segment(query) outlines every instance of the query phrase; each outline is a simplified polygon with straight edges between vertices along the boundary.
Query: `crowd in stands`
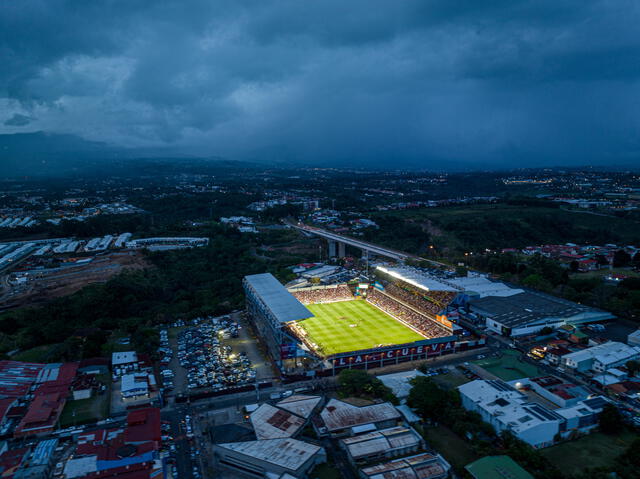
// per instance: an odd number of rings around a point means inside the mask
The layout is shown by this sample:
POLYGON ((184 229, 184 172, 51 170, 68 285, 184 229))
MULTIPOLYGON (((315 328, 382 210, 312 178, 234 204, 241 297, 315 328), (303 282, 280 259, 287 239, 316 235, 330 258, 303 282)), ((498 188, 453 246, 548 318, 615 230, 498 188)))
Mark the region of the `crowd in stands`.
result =
POLYGON ((404 305, 388 295, 375 289, 369 291, 367 298, 368 301, 390 315, 410 325, 428 338, 447 336, 451 334, 447 329, 443 327, 433 320, 404 305))
POLYGON ((340 285, 335 287, 312 289, 306 289, 298 291, 294 291, 292 294, 303 304, 329 303, 333 302, 353 300, 353 294, 347 285, 340 285))
POLYGON ((423 293, 416 291, 412 288, 399 286, 395 284, 391 283, 385 287, 385 291, 390 295, 402 301, 407 304, 427 313, 435 315, 440 313, 456 296, 456 292, 446 291, 431 291, 423 293), (425 298, 423 295, 428 295, 431 300, 425 298))

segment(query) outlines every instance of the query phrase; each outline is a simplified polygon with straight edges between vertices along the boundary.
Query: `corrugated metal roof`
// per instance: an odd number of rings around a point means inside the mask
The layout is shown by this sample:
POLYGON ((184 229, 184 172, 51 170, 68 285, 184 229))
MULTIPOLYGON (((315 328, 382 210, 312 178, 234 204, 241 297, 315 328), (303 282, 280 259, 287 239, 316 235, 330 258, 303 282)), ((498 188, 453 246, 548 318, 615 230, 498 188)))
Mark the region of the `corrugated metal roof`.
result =
POLYGON ((278 321, 283 322, 295 321, 309 318, 314 315, 303 305, 270 273, 259 274, 246 276, 245 280, 253 290, 262 300, 278 321))

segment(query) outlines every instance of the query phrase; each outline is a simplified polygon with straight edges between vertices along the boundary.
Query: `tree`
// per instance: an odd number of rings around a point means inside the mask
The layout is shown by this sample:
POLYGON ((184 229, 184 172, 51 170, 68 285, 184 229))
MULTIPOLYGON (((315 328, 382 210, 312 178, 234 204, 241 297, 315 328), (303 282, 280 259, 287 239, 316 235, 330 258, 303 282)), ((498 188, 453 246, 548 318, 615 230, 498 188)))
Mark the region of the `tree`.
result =
POLYGON ((640 361, 634 360, 630 360, 625 364, 631 377, 636 376, 637 373, 640 372, 640 361))
POLYGON ((413 386, 410 392, 407 402, 411 407, 415 408, 422 417, 440 421, 447 416, 451 407, 459 406, 460 402, 459 397, 455 391, 448 391, 441 388, 430 378, 421 376, 414 379, 413 386))
POLYGON ((543 291, 551 291, 553 288, 552 284, 547 280, 543 278, 540 274, 531 274, 525 278, 522 282, 524 286, 536 289, 543 291))
POLYGON ((369 375, 365 370, 353 369, 351 370, 345 370, 341 371, 338 377, 338 389, 341 396, 346 397, 352 396, 382 399, 389 402, 397 403, 397 399, 389 388, 384 385, 379 379, 369 375))
POLYGON ((606 434, 614 434, 619 433, 624 426, 624 424, 622 416, 618 410, 617 407, 612 404, 608 404, 604 406, 604 407, 599 420, 600 430, 606 434))
POLYGON ((623 267, 628 266, 631 262, 631 257, 626 251, 622 250, 618 250, 614 253, 613 260, 613 267, 623 267))

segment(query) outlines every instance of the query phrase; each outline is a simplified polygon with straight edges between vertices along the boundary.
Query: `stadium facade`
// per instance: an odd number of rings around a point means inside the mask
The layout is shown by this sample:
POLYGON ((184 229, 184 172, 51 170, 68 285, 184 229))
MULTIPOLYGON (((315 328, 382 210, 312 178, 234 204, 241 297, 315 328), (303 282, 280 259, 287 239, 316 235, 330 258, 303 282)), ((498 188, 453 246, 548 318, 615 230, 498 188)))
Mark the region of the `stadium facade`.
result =
MULTIPOLYGON (((290 292, 269 273, 247 276, 244 280, 248 315, 272 358, 284 373, 297 373, 313 371, 320 375, 332 375, 345 368, 376 368, 406 361, 419 360, 454 352, 459 345, 453 327, 441 313, 456 295, 449 292, 434 292, 428 300, 399 284, 387 284, 388 292, 381 283, 321 286, 290 292), (389 317, 389 321, 397 322, 415 332, 414 336, 419 339, 408 343, 392 344, 371 344, 372 347, 324 353, 323 348, 307 337, 304 328, 305 320, 318 320, 304 304, 317 304, 342 303, 348 301, 366 301, 389 317)), ((362 328, 358 329, 356 324, 338 325, 340 319, 349 322, 348 318, 328 319, 329 323, 337 325, 348 334, 355 336, 367 332, 362 328)))

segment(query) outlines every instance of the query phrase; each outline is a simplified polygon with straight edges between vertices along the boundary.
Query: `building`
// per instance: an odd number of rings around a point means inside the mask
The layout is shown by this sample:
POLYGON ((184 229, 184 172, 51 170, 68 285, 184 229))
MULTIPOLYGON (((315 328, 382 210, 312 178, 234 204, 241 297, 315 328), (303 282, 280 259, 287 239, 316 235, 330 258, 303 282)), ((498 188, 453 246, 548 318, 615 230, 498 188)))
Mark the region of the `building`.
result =
POLYGON ((568 407, 588 398, 590 394, 588 390, 581 386, 571 383, 566 382, 555 376, 542 376, 540 377, 520 379, 509 383, 517 388, 529 387, 539 395, 544 398, 550 401, 559 407, 568 407))
POLYGON ((598 345, 562 356, 562 364, 567 367, 580 372, 592 371, 595 373, 601 373, 613 368, 623 365, 628 361, 640 358, 640 346, 630 346, 619 342, 610 341, 598 345))
POLYGON ((537 333, 542 329, 546 327, 554 329, 567 324, 580 324, 603 321, 614 318, 613 314, 539 292, 526 291, 508 296, 488 296, 470 300, 467 305, 471 311, 485 321, 488 329, 502 335, 515 337, 537 333))
POLYGON ((487 456, 465 466, 468 473, 475 479, 494 479, 498 478, 521 479, 534 479, 534 476, 529 473, 509 457, 505 455, 499 456, 487 456))
POLYGON ((220 466, 244 476, 255 478, 278 477, 288 474, 295 478, 304 478, 315 465, 326 462, 326 453, 322 447, 290 438, 273 439, 245 442, 214 444, 214 460, 220 466))
POLYGON ((327 404, 320 414, 319 421, 314 422, 314 426, 320 435, 329 435, 332 437, 343 437, 374 430, 379 430, 396 426, 402 420, 402 416, 398 410, 390 403, 384 403, 358 407, 343 401, 335 399, 331 399, 327 404))
POLYGON ((360 469, 359 474, 362 479, 444 479, 450 476, 451 467, 445 459, 438 454, 426 453, 420 454, 360 469))
POLYGON ((287 438, 296 435, 305 424, 305 419, 295 415, 288 411, 278 408, 266 403, 264 403, 250 415, 250 420, 258 440, 263 440, 281 438, 287 438))
POLYGON ((35 435, 44 435, 53 432, 66 402, 66 395, 56 392, 55 393, 43 394, 36 396, 29 406, 27 412, 15 428, 14 433, 14 437, 23 437, 35 435))
POLYGON ((314 315, 299 301, 272 275, 268 273, 246 276, 243 281, 246 298, 247 311, 255 325, 271 356, 280 367, 283 359, 295 358, 298 340, 286 331, 285 325, 289 322, 310 318, 314 315))
POLYGON ((378 376, 377 378, 383 382, 383 384, 389 388, 397 398, 404 402, 409 395, 409 393, 412 387, 411 381, 417 377, 426 375, 417 370, 408 371, 395 373, 378 376))
POLYGON ((112 367, 122 367, 136 365, 138 362, 137 352, 133 351, 128 351, 124 352, 116 352, 112 353, 112 367))
POLYGON ((322 401, 321 396, 299 395, 293 395, 280 401, 275 405, 279 408, 288 411, 306 420, 315 412, 322 401))
POLYGON ((639 329, 627 335, 627 343, 631 346, 640 346, 640 329, 639 329))
POLYGON ((99 429, 80 433, 76 439, 74 452, 64 465, 64 474, 67 479, 84 478, 97 478, 104 479, 131 473, 137 479, 150 479, 163 477, 163 463, 159 455, 159 451, 161 443, 161 429, 160 410, 156 408, 144 408, 132 411, 128 414, 125 426, 108 429, 99 429))
POLYGON ((150 388, 149 381, 150 375, 143 373, 132 373, 130 374, 126 374, 122 376, 121 385, 121 394, 123 399, 133 399, 143 397, 149 397, 150 388))
POLYGON ((46 479, 49 477, 54 464, 55 450, 58 444, 58 439, 48 439, 38 442, 36 445, 29 453, 24 456, 19 469, 13 475, 13 479, 46 479))
POLYGON ((350 461, 353 465, 369 463, 402 456, 417 452, 425 447, 424 440, 416 431, 409 427, 399 426, 343 439, 340 442, 341 447, 345 450, 350 461))
POLYGON ((553 445, 557 436, 566 437, 573 432, 587 433, 597 426, 599 415, 607 401, 602 396, 580 401, 569 407, 552 410, 543 405, 532 401, 527 395, 501 380, 476 380, 458 387, 464 408, 468 410, 477 412, 485 422, 491 424, 498 433, 506 430, 510 431, 521 440, 536 448, 543 448, 553 445))

